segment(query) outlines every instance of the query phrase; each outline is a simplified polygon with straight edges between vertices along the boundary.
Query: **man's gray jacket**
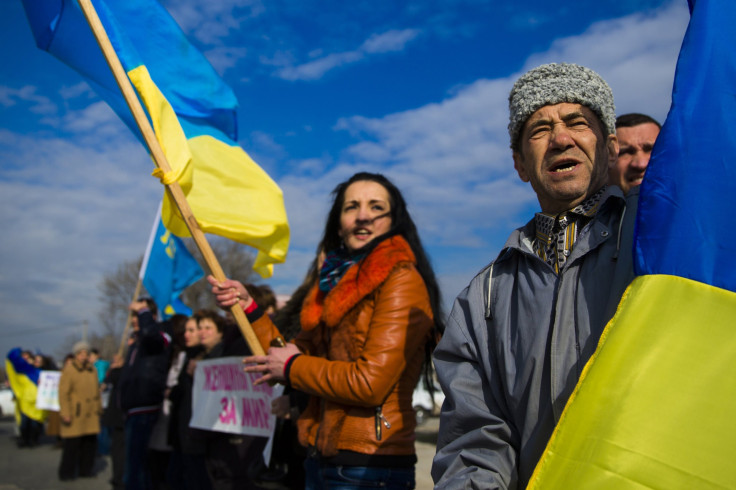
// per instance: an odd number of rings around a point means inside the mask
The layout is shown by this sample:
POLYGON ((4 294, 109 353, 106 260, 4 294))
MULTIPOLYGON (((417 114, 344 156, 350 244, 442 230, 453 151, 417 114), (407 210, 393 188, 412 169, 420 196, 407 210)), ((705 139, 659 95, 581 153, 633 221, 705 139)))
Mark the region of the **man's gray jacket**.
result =
POLYGON ((624 291, 633 278, 632 255, 632 238, 638 192, 636 187, 625 200, 619 188, 609 186, 601 201, 597 214, 581 231, 568 259, 558 275, 534 253, 532 246, 535 231, 534 220, 514 231, 496 260, 478 274, 456 300, 444 334, 434 354, 436 370, 446 398, 442 408, 438 441, 432 472, 437 488, 512 489, 526 486, 585 364, 595 350, 602 331, 613 315, 624 291))

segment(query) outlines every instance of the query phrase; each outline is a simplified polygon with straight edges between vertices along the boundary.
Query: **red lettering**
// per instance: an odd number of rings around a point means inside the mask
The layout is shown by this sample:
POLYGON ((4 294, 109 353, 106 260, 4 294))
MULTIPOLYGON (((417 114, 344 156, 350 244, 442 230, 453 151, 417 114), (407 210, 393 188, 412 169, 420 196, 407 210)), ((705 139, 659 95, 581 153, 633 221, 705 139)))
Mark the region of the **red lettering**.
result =
POLYGON ((222 410, 219 417, 220 422, 226 424, 237 424, 237 417, 236 413, 234 400, 230 399, 224 396, 221 400, 222 410))
POLYGON ((205 365, 204 369, 205 377, 204 390, 207 391, 214 391, 213 387, 212 386, 212 371, 211 367, 205 365))

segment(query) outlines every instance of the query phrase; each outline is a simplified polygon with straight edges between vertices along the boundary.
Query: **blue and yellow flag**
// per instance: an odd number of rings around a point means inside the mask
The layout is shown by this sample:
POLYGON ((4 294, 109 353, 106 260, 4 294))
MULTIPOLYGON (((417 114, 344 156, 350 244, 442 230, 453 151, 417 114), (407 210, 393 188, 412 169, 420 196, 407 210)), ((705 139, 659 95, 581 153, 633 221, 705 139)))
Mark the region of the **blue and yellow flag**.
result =
POLYGON ((691 0, 691 18, 678 61, 671 108, 654 149, 641 190, 634 244, 636 278, 626 292, 615 315, 604 332, 595 355, 590 359, 537 468, 528 488, 551 489, 585 488, 606 489, 711 489, 736 488, 736 229, 732 215, 736 205, 736 136, 733 131, 736 112, 736 4, 733 0, 691 0))
POLYGON ((7 355, 5 364, 8 381, 15 397, 16 415, 16 420, 19 421, 19 412, 36 421, 43 422, 46 417, 46 411, 36 407, 36 401, 38 389, 38 383, 41 370, 24 360, 22 356, 22 350, 19 348, 14 348, 7 355))
MULTIPOLYGON (((232 91, 217 74, 203 55, 191 45, 169 13, 155 0, 93 0, 94 5, 121 62, 143 103, 172 170, 169 175, 162 176, 162 182, 178 181, 202 230, 252 246, 259 251, 253 268, 265 277, 270 275, 273 263, 284 262, 288 248, 289 230, 281 190, 237 143, 236 99, 232 91)), ((76 0, 22 0, 38 47, 47 51, 80 73, 142 141, 141 135, 76 0)), ((164 194, 162 217, 166 227, 179 237, 190 235, 174 203, 164 194)))
POLYGON ((179 299, 183 291, 204 276, 204 272, 199 264, 186 247, 180 238, 173 235, 165 227, 158 211, 149 240, 140 271, 140 279, 148 292, 156 303, 162 314, 162 318, 166 319, 178 313, 190 316, 193 311, 179 299))

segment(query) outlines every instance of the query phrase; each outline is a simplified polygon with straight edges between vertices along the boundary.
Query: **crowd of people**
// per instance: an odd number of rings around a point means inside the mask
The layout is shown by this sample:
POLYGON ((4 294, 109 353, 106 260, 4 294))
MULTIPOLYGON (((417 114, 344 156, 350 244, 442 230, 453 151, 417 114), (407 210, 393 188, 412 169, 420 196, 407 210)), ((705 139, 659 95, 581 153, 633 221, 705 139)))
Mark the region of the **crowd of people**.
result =
MULTIPOLYGON (((517 80, 509 97, 509 134, 515 170, 535 191, 541 209, 526 225, 514 231, 498 257, 458 296, 445 328, 437 282, 401 191, 383 175, 361 172, 336 186, 316 256, 303 282, 283 309, 276 310, 273 294, 262 287, 208 277, 217 304, 227 312, 239 307, 245 313, 265 354, 255 356, 229 314, 205 309, 188 318, 179 314, 159 323, 155 303, 145 298, 130 304, 133 329, 125 357, 115 358, 103 378, 89 360, 90 346, 80 342, 62 371, 59 387, 60 436, 63 442, 60 479, 90 476, 101 427, 108 432, 114 488, 140 489, 159 488, 226 489, 272 488, 276 481, 288 488, 359 488, 363 484, 391 488, 415 488, 415 419, 411 395, 422 374, 431 381, 433 362, 445 396, 432 475, 438 488, 518 488, 526 485, 585 364, 632 277, 631 236, 640 185, 660 124, 640 114, 615 117, 612 91, 598 74, 579 65, 553 63, 532 69, 517 80), (244 371, 261 375, 255 383, 282 383, 286 393, 273 401, 272 410, 279 418, 270 467, 261 457, 267 439, 191 428, 193 373, 198 361, 229 356, 243 357, 244 371), (110 394, 103 413, 100 384, 110 394)), ((34 445, 40 421, 29 414, 21 424, 21 444, 34 445)))

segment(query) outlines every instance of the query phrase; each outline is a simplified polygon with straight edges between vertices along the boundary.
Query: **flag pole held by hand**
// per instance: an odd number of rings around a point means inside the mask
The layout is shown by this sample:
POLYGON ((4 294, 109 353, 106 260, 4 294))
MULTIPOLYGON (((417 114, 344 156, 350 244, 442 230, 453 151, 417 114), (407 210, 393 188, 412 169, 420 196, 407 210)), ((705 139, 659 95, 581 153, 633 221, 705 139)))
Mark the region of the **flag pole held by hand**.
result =
MULTIPOLYGON (((88 22, 142 135, 157 168, 165 175, 171 172, 171 168, 125 71, 90 0, 77 0, 88 22)), ((167 192, 176 205, 211 273, 219 281, 225 281, 226 277, 195 217, 178 182, 174 181, 164 184, 167 192)), ((251 350, 254 355, 264 355, 265 353, 242 309, 237 304, 232 306, 230 310, 251 350)))

